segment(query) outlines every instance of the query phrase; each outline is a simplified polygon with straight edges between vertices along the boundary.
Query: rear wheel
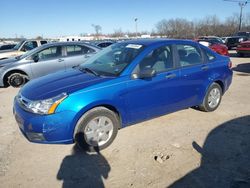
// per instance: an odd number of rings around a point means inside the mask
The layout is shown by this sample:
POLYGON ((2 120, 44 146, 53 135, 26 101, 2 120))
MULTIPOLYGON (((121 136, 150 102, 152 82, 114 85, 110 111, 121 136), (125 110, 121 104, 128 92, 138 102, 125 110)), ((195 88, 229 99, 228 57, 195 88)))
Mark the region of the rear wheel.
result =
POLYGON ((107 147, 112 143, 116 136, 118 131, 119 123, 120 123, 118 119, 119 119, 116 113, 104 107, 97 107, 85 113, 80 119, 76 127, 75 140, 77 144, 81 148, 85 150, 92 151, 98 151, 103 149, 107 147))
POLYGON ((216 110, 220 104, 222 97, 222 90, 220 85, 216 83, 213 83, 209 88, 206 94, 204 100, 203 98, 203 102, 199 107, 199 109, 206 112, 210 112, 216 110))
POLYGON ((13 87, 18 88, 16 87, 20 87, 26 83, 27 81, 28 80, 26 75, 19 73, 11 73, 13 74, 9 75, 7 81, 8 79, 8 84, 13 87))

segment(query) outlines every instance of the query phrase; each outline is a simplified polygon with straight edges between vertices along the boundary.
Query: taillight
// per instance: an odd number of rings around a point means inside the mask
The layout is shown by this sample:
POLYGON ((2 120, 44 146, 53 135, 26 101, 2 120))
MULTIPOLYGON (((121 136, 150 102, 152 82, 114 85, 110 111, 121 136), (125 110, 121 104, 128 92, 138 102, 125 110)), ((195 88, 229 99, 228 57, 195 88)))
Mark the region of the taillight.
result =
POLYGON ((231 59, 228 63, 228 68, 231 69, 232 68, 232 64, 231 59))

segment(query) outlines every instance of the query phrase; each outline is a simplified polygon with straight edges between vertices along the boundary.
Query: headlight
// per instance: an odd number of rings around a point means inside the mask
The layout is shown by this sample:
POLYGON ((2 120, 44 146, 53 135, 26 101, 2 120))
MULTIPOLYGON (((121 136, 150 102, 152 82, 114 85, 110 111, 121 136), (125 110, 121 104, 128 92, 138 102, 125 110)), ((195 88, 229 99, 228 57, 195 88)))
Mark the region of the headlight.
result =
POLYGON ((67 96, 66 92, 61 94, 55 97, 48 99, 36 101, 30 101, 26 106, 26 108, 30 111, 34 113, 41 114, 53 114, 55 111, 57 107, 67 96))

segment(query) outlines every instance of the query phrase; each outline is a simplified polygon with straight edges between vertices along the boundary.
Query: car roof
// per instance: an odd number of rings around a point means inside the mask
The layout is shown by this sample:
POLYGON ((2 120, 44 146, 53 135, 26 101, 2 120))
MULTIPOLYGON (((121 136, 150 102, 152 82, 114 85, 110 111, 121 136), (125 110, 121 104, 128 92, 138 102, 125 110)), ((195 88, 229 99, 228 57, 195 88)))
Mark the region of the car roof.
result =
POLYGON ((185 41, 186 42, 190 42, 194 43, 194 41, 185 39, 136 39, 134 40, 130 40, 124 41, 121 43, 126 43, 130 44, 128 43, 136 44, 140 45, 147 46, 155 45, 167 42, 172 43, 183 41, 183 42, 185 41))
POLYGON ((53 42, 41 45, 43 46, 41 47, 47 48, 45 47, 57 46, 72 45, 82 45, 91 46, 95 48, 99 49, 99 47, 91 44, 89 43, 83 42, 77 41, 79 42, 53 42))

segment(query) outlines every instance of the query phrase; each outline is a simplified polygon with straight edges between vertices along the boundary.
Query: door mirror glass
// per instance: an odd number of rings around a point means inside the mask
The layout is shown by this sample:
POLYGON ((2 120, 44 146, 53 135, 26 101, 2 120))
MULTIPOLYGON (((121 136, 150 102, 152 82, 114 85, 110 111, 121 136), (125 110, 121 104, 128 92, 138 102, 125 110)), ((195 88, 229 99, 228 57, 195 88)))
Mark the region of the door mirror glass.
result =
POLYGON ((156 76, 156 71, 152 68, 146 67, 142 69, 142 71, 141 69, 137 75, 133 74, 133 77, 137 76, 137 78, 141 78, 142 79, 147 78, 151 78, 155 76, 156 76))

